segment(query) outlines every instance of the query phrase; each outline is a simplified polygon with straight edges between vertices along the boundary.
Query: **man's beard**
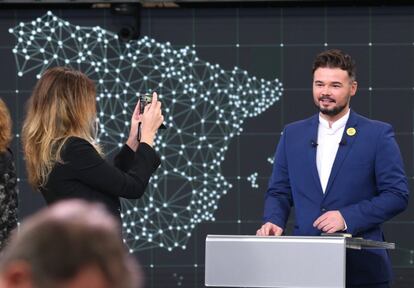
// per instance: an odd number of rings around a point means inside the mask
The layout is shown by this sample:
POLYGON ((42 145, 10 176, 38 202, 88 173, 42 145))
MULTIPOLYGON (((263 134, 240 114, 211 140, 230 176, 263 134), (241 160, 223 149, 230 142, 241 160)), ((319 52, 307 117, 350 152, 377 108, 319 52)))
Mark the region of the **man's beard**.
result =
POLYGON ((331 109, 327 109, 321 108, 318 104, 317 106, 318 108, 321 113, 328 116, 335 116, 342 112, 346 107, 348 105, 338 106, 331 109))
MULTIPOLYGON (((328 99, 328 100, 332 99, 328 96, 323 96, 319 99, 318 100, 318 104, 315 103, 316 106, 322 114, 329 116, 335 116, 339 114, 346 108, 348 104, 343 105, 332 108, 333 109, 324 108, 319 104, 319 100, 324 99, 328 99)), ((349 100, 350 96, 348 99, 348 103, 349 101, 349 100)))

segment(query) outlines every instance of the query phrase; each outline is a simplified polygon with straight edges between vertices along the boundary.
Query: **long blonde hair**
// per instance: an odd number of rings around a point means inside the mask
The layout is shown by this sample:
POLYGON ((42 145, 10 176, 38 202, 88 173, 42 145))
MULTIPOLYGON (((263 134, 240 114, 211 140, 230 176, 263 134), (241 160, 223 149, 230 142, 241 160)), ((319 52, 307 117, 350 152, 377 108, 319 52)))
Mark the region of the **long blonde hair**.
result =
POLYGON ((4 152, 6 150, 10 143, 12 138, 12 132, 11 134, 12 127, 12 123, 9 111, 6 105, 2 99, 0 99, 0 152, 4 152))
POLYGON ((76 136, 84 139, 91 143, 101 155, 101 150, 95 141, 96 97, 96 92, 95 83, 84 74, 78 71, 65 67, 55 67, 45 71, 45 72, 37 83, 28 102, 27 113, 23 126, 22 133, 23 148, 25 155, 29 182, 35 189, 44 186, 53 167, 57 162, 62 163, 61 156, 61 150, 67 139, 72 136, 76 136))

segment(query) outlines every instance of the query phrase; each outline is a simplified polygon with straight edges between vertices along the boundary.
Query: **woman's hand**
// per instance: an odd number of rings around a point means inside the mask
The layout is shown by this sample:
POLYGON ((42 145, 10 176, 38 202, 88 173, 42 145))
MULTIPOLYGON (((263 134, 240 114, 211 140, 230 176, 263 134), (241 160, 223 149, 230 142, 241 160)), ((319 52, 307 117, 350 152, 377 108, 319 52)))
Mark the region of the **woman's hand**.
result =
POLYGON ((151 103, 145 106, 143 114, 140 114, 139 111, 140 102, 138 101, 131 119, 131 125, 129 137, 127 141, 127 145, 133 150, 136 151, 138 147, 139 143, 137 139, 138 137, 138 127, 141 122, 141 142, 144 142, 151 146, 153 146, 155 135, 159 127, 162 123, 164 121, 164 117, 161 113, 161 102, 158 101, 157 93, 154 92, 151 103))
POLYGON ((139 100, 135 107, 133 114, 131 118, 131 122, 130 131, 128 139, 126 143, 132 150, 136 151, 138 147, 139 144, 138 139, 138 130, 139 122, 140 124, 142 118, 142 114, 139 113, 140 102, 139 100))
POLYGON ((154 139, 157 131, 160 126, 163 122, 164 118, 161 111, 161 103, 158 99, 158 96, 156 92, 153 92, 152 102, 144 108, 144 112, 142 116, 141 123, 141 142, 144 142, 151 146, 153 146, 154 139))

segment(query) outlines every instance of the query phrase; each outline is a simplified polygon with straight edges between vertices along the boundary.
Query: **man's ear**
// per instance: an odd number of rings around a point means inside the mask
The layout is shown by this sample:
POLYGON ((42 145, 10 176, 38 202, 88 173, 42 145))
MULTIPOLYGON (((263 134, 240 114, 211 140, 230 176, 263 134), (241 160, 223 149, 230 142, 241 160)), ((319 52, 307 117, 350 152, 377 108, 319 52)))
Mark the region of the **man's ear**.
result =
POLYGON ((34 288, 32 281, 32 271, 29 264, 23 261, 16 261, 7 265, 4 270, 2 274, 2 281, 5 285, 5 287, 10 288, 34 288))
POLYGON ((351 96, 354 96, 356 93, 358 85, 357 81, 352 81, 351 86, 351 96))

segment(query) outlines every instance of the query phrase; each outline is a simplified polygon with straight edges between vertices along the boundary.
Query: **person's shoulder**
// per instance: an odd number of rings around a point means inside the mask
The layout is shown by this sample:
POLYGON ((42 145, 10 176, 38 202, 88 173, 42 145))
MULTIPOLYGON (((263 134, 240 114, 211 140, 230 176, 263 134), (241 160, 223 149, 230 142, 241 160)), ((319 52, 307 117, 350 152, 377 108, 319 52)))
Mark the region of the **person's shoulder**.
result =
POLYGON ((355 117, 357 120, 358 126, 364 127, 364 126, 369 128, 370 129, 380 130, 387 129, 392 129, 392 125, 389 123, 382 121, 374 119, 369 118, 359 114, 355 112, 352 113, 354 114, 353 117, 355 117))
POLYGON ((312 115, 312 116, 305 119, 303 119, 296 121, 290 123, 285 126, 285 131, 286 129, 293 130, 306 128, 313 124, 318 123, 318 115, 316 114, 317 115, 312 115))
POLYGON ((62 148, 62 157, 69 156, 67 155, 71 155, 74 153, 79 153, 91 151, 96 151, 92 144, 88 141, 80 137, 72 136, 68 138, 67 138, 62 148))
POLYGON ((71 147, 82 146, 84 145, 93 147, 91 143, 83 138, 75 136, 71 136, 67 138, 65 142, 64 147, 71 147))

